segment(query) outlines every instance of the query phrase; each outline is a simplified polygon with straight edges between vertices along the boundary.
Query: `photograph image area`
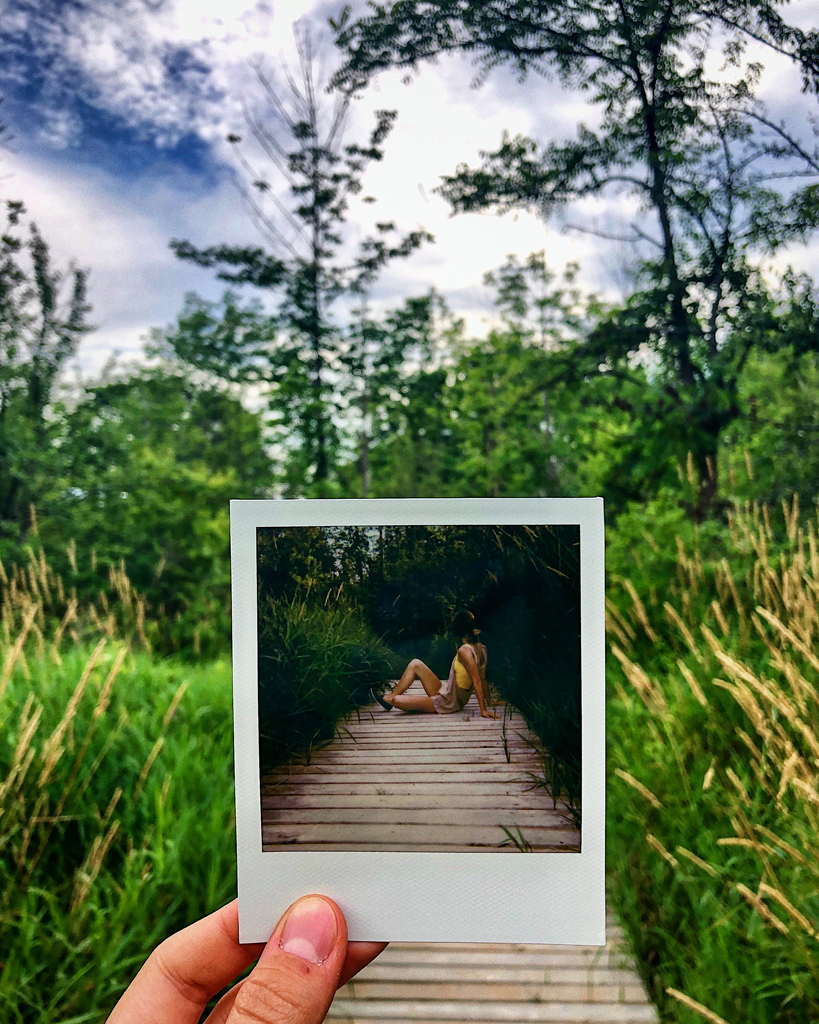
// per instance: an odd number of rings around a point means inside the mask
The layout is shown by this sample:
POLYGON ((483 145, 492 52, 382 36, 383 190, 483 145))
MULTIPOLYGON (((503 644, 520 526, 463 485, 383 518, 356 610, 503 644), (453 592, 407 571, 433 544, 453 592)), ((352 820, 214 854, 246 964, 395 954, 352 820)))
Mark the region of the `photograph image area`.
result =
POLYGON ((258 703, 262 850, 449 852, 581 852, 581 707, 580 530, 577 525, 537 526, 407 526, 257 527, 258 703))

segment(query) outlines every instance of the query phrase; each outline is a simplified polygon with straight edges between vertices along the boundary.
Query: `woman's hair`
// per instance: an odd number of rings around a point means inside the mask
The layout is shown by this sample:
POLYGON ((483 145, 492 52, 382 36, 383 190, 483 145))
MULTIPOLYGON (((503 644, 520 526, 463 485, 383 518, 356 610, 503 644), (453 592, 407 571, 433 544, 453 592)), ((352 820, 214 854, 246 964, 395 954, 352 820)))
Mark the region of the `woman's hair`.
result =
POLYGON ((451 631, 455 636, 460 637, 466 636, 469 641, 473 643, 477 642, 479 631, 475 627, 475 619, 473 613, 465 609, 462 609, 456 613, 452 620, 451 631))

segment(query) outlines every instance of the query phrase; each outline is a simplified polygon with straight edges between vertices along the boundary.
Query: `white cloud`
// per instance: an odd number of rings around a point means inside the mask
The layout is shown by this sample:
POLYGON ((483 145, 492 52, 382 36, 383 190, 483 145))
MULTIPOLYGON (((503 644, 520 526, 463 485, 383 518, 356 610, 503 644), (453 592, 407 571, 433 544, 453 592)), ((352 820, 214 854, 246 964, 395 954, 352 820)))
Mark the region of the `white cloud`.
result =
MULTIPOLYGON (((382 307, 435 285, 466 315, 469 329, 482 333, 490 306, 481 282, 483 272, 502 263, 506 255, 545 248, 548 261, 558 270, 571 259, 580 262, 586 287, 612 294, 623 289, 633 250, 627 245, 577 233, 560 233, 560 220, 546 225, 531 214, 449 216, 448 206, 432 189, 461 162, 477 165, 481 150, 496 149, 504 128, 545 140, 573 138, 578 122, 597 125, 601 110, 588 104, 586 93, 564 91, 558 82, 534 77, 521 84, 507 71, 498 68, 479 91, 468 88, 476 70, 467 57, 452 57, 423 68, 411 86, 402 85, 400 72, 383 73, 355 105, 349 138, 369 132, 375 109, 398 108, 399 118, 385 148, 385 160, 366 171, 365 191, 379 198, 374 207, 352 204, 352 226, 360 236, 376 219, 393 218, 404 232, 422 224, 438 241, 388 269, 374 290, 374 303, 382 307)), ((211 273, 177 261, 167 247, 170 236, 188 238, 201 245, 223 242, 259 242, 241 201, 225 174, 213 182, 164 163, 160 152, 153 167, 119 178, 85 162, 80 118, 71 106, 56 99, 46 128, 48 145, 64 154, 18 155, 6 160, 16 176, 2 185, 5 195, 22 194, 63 263, 72 256, 91 269, 91 297, 99 330, 84 343, 83 366, 92 373, 113 349, 136 351, 149 328, 172 321, 188 289, 216 298, 224 287, 211 273)), ((206 142, 217 169, 232 160, 225 132, 242 128, 241 99, 252 95, 251 58, 260 53, 273 62, 282 54, 293 60, 292 22, 315 8, 301 0, 282 0, 276 3, 214 0, 171 0, 150 13, 138 0, 125 0, 106 16, 101 5, 81 20, 75 13, 43 39, 59 56, 57 69, 88 99, 160 146, 169 146, 190 131, 206 142)), ((815 108, 815 97, 801 95, 798 74, 764 50, 767 71, 760 92, 773 109, 798 117, 815 108)), ((634 214, 634 200, 614 196, 574 205, 571 219, 615 234, 634 214)), ((815 273, 819 268, 817 246, 793 250, 793 262, 815 273)), ((819 1, 800 3, 800 15, 819 11, 819 1)), ((322 4, 321 25, 331 5, 322 4)))
POLYGON ((44 159, 14 155, 6 161, 9 172, 2 189, 4 198, 24 197, 30 219, 36 222, 50 246, 55 266, 66 267, 71 260, 90 270, 89 299, 93 308, 91 319, 98 328, 83 341, 80 362, 85 373, 98 371, 111 351, 138 352, 149 328, 170 323, 179 311, 185 291, 194 290, 216 299, 226 287, 209 272, 180 262, 169 249, 169 238, 197 235, 206 221, 219 239, 238 240, 251 229, 234 189, 227 181, 205 190, 199 181, 174 168, 156 168, 128 182, 87 165, 55 164, 44 159))

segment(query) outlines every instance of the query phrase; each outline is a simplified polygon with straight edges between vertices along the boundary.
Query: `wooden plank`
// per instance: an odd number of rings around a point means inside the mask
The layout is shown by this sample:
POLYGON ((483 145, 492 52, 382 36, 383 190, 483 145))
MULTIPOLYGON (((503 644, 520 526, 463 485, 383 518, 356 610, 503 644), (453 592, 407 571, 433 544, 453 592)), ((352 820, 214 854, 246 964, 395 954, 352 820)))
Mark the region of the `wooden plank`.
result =
POLYGON ((484 808, 477 809, 429 808, 410 809, 406 807, 396 808, 337 808, 334 801, 331 807, 307 808, 302 806, 291 808, 278 807, 265 809, 263 825, 296 826, 316 823, 358 825, 423 825, 437 828, 454 826, 497 827, 502 824, 510 828, 516 825, 522 828, 573 828, 561 811, 484 808))
MULTIPOLYGON (((435 780, 438 792, 452 792, 449 787, 455 784, 474 784, 473 792, 477 792, 479 785, 495 784, 500 785, 518 785, 521 791, 532 785, 530 780, 522 777, 519 771, 492 770, 481 772, 471 767, 469 771, 448 771, 444 777, 434 772, 419 773, 419 780, 425 776, 424 782, 430 784, 435 780)), ((341 785, 346 786, 373 783, 373 773, 358 771, 324 771, 312 770, 281 778, 283 782, 293 786, 296 779, 303 777, 313 784, 320 784, 324 786, 341 785)), ((400 774, 394 773, 395 781, 411 782, 406 777, 402 779, 400 774)), ((389 778, 382 777, 376 784, 389 785, 389 778)))
MULTIPOLYGON (((464 1017, 448 1017, 444 1018, 429 1016, 424 1018, 414 1017, 410 1018, 398 1017, 390 1017, 390 1024, 419 1024, 420 1019, 425 1024, 475 1024, 474 1019, 468 1019, 464 1017)), ((331 1007, 331 1012, 325 1019, 331 1022, 342 1021, 346 1024, 372 1024, 373 1018, 363 1016, 349 1017, 345 1014, 340 1016, 333 1012, 331 1007)), ((529 1018, 512 1016, 502 1018, 505 1024, 528 1024, 529 1018)), ((551 1021, 550 1024, 577 1024, 576 1020, 560 1019, 562 1020, 551 1021)), ((590 1024, 612 1024, 611 1020, 598 1020, 590 1024)), ((433 1001, 428 1012, 434 1014, 437 1006, 433 1001)), ((640 1021, 631 1021, 631 1024, 645 1024, 645 1018, 640 1021)), ((657 1017, 649 1017, 648 1020, 656 1023, 657 1017)), ((619 1024, 619 1017, 615 1023, 619 1024)), ((626 1024, 630 1024, 628 1017, 626 1024)))
MULTIPOLYGON (((497 847, 476 845, 466 846, 447 844, 420 845, 416 843, 398 844, 394 842, 378 843, 351 842, 347 839, 336 843, 314 843, 291 840, 285 843, 264 843, 262 848, 265 853, 302 851, 307 852, 366 852, 389 853, 415 852, 428 853, 476 853, 487 852, 520 854, 519 850, 511 844, 497 847)), ((544 846, 532 844, 532 853, 571 854, 581 852, 579 843, 571 844, 567 843, 559 846, 544 846)))
POLYGON ((371 725, 365 724, 347 723, 337 730, 335 738, 352 740, 353 735, 357 738, 375 740, 385 735, 423 737, 437 737, 456 736, 464 738, 492 738, 501 743, 504 735, 510 740, 514 739, 527 741, 531 739, 528 729, 523 722, 512 724, 507 723, 505 734, 501 720, 483 720, 460 723, 445 721, 428 723, 419 716, 406 715, 397 722, 380 721, 371 725))
POLYGON ((563 945, 468 943, 394 943, 338 993, 326 1020, 394 1024, 541 1024, 656 1024, 658 1018, 624 948, 622 930, 613 915, 607 913, 607 944, 605 948, 563 945))
MULTIPOLYGON (((527 787, 532 787, 531 779, 527 778, 516 768, 508 770, 499 766, 493 770, 482 771, 476 766, 471 765, 467 771, 448 771, 444 774, 436 771, 418 772, 418 784, 435 784, 439 793, 451 793, 449 786, 456 783, 464 784, 472 782, 474 786, 473 792, 478 793, 478 785, 489 785, 494 784, 519 786, 519 792, 524 792, 527 787)), ((336 785, 357 785, 368 782, 373 783, 375 774, 378 784, 385 788, 392 783, 391 775, 396 782, 415 783, 415 778, 406 778, 414 773, 404 771, 403 777, 399 772, 392 772, 379 776, 378 773, 358 770, 324 771, 315 769, 293 773, 282 777, 282 781, 294 786, 299 778, 307 779, 307 784, 336 785)))
POLYGON ((626 974, 632 983, 592 984, 585 979, 572 983, 560 983, 553 979, 546 983, 475 982, 433 981, 420 982, 408 980, 402 976, 400 981, 393 980, 382 982, 356 979, 338 992, 341 998, 376 1000, 384 999, 417 1001, 422 1000, 517 1002, 620 1003, 644 1004, 648 1002, 643 986, 633 974, 626 974))
MULTIPOLYGON (((418 953, 442 953, 457 955, 478 952, 511 951, 515 953, 578 953, 603 955, 607 947, 566 944, 522 943, 501 944, 486 942, 396 942, 389 944, 388 950, 393 953, 410 952, 414 955, 418 953)), ((609 948, 614 949, 618 944, 613 942, 609 948)))
MULTIPOLYGON (((495 780, 490 777, 459 784, 448 779, 444 799, 450 801, 447 805, 452 806, 451 797, 458 797, 457 806, 469 806, 461 803, 461 798, 473 797, 479 799, 484 797, 501 798, 505 796, 525 798, 544 799, 552 806, 552 797, 545 788, 532 786, 529 780, 513 783, 495 780)), ((403 780, 375 781, 369 779, 364 782, 349 782, 336 780, 332 791, 333 797, 337 795, 360 796, 376 795, 393 796, 442 797, 442 786, 436 782, 420 782, 403 780)), ((280 784, 268 784, 262 787, 263 798, 274 797, 284 794, 321 794, 326 792, 324 780, 319 776, 300 776, 288 778, 284 776, 280 784)), ((566 808, 565 801, 557 801, 557 809, 566 808)))
MULTIPOLYGON (((476 1024, 476 1018, 461 1016, 450 1016, 444 1017, 438 1014, 439 1003, 428 1003, 425 1016, 417 1017, 389 1017, 390 1024, 417 1024, 421 1021, 425 1024, 476 1024)), ((654 1016, 642 1016, 638 1019, 619 1016, 615 1018, 603 1016, 592 1019, 580 1017, 580 1024, 643 1024, 657 1024, 658 1018, 654 1016)), ((330 1022, 343 1021, 347 1024, 372 1024, 373 1018, 362 1014, 355 1016, 348 1016, 346 1011, 342 1014, 337 1014, 332 1008, 325 1019, 330 1022)), ((508 1015, 500 1018, 503 1024, 529 1024, 531 1018, 522 1014, 516 1017, 511 1010, 507 1010, 508 1015)), ((549 1024, 578 1024, 578 1019, 574 1017, 549 1020, 549 1024)), ((452 1008, 447 1008, 441 1012, 454 1012, 452 1008)), ((464 1004, 455 1004, 463 1008, 470 1009, 464 1004)), ((509 1004, 512 1008, 521 1004, 509 1004)))
POLYGON ((433 1016, 437 1019, 451 1021, 543 1022, 547 1024, 652 1024, 657 1020, 655 1007, 645 1004, 585 1004, 558 1002, 540 1003, 501 1003, 466 1001, 459 1002, 437 1001, 433 1003, 394 1000, 351 1000, 339 998, 333 1001, 327 1020, 345 1017, 349 1020, 401 1020, 427 1021, 433 1016))
MULTIPOLYGON (((343 825, 300 824, 290 827, 275 824, 262 826, 263 847, 269 844, 304 843, 369 843, 424 846, 431 845, 498 846, 505 838, 500 823, 490 826, 434 825, 375 825, 367 823, 355 824, 354 830, 343 825)), ((557 847, 573 843, 577 835, 571 827, 548 827, 530 826, 522 833, 532 845, 557 847)))
MULTIPOLYGON (((336 736, 332 743, 315 745, 314 750, 339 742, 349 745, 356 745, 360 743, 381 743, 385 737, 395 742, 405 741, 430 743, 454 741, 465 744, 478 743, 503 745, 503 736, 501 730, 496 725, 485 728, 474 726, 459 729, 450 727, 431 730, 419 728, 403 729, 376 729, 365 731, 355 727, 336 736)), ((530 745, 531 738, 529 734, 515 729, 515 733, 507 733, 506 744, 530 745)))
POLYGON ((393 943, 380 954, 375 963, 395 969, 420 964, 426 967, 439 967, 443 969, 525 967, 547 970, 575 968, 598 969, 633 969, 632 959, 615 945, 604 947, 558 946, 542 945, 537 951, 521 949, 513 944, 494 944, 490 949, 484 944, 481 949, 465 952, 451 951, 448 944, 439 943, 425 946, 393 943))
POLYGON ((380 957, 358 973, 355 984, 358 992, 359 981, 394 981, 397 975, 402 982, 483 983, 514 983, 540 985, 544 983, 580 985, 605 985, 628 986, 634 984, 634 969, 622 967, 601 968, 582 966, 558 967, 545 967, 436 966, 421 962, 417 957, 411 964, 402 965, 398 976, 395 965, 381 962, 380 957))
MULTIPOLYGON (((479 720, 475 722, 455 722, 443 719, 430 722, 421 716, 403 715, 398 721, 385 719, 371 724, 347 723, 337 729, 335 738, 351 740, 351 737, 375 739, 385 735, 423 737, 443 737, 448 736, 496 738, 500 743, 504 734, 502 720, 479 720)), ((531 739, 528 729, 522 721, 507 726, 505 734, 508 738, 531 739)))
MULTIPOLYGON (((262 800, 262 811, 295 808, 315 809, 325 807, 336 809, 374 809, 403 808, 407 810, 428 809, 452 809, 453 801, 452 795, 440 795, 440 790, 434 795, 415 795, 410 789, 409 793, 378 793, 373 791, 362 794, 339 793, 340 787, 334 787, 331 795, 322 787, 306 787, 300 791, 294 787, 285 795, 266 796, 262 800)), ((535 810, 562 814, 567 812, 560 808, 553 808, 551 799, 546 793, 536 794, 513 792, 504 787, 499 787, 497 793, 466 793, 458 794, 457 811, 491 809, 503 812, 518 810, 535 810)))
POLYGON ((568 953, 585 952, 592 954, 601 954, 606 947, 592 946, 581 946, 574 944, 543 944, 523 943, 501 944, 486 942, 426 942, 410 943, 393 942, 388 948, 392 951, 430 952, 443 951, 447 953, 469 953, 481 951, 511 950, 516 953, 523 952, 541 953, 562 952, 568 953))
POLYGON ((377 766, 384 764, 395 764, 396 760, 407 758, 405 762, 396 766, 403 770, 414 770, 421 765, 484 764, 517 764, 524 763, 528 767, 534 768, 540 764, 540 759, 534 752, 514 753, 510 761, 501 749, 493 750, 486 748, 461 748, 420 750, 413 747, 405 751, 393 747, 389 749, 367 751, 345 750, 314 754, 307 762, 292 762, 296 764, 329 765, 354 764, 366 764, 377 766))
MULTIPOLYGON (((504 761, 496 764, 486 764, 478 762, 463 767, 450 762, 439 764, 414 763, 410 766, 402 764, 386 763, 378 765, 377 771, 382 775, 393 775, 414 776, 419 774, 438 773, 442 775, 455 774, 462 774, 467 770, 471 773, 485 773, 517 779, 521 779, 526 766, 520 767, 514 764, 509 765, 504 761)), ((312 775, 319 774, 328 775, 361 772, 354 762, 326 765, 290 765, 288 775, 312 775)))
MULTIPOLYGON (((501 739, 504 733, 502 720, 479 719, 475 721, 455 721, 450 717, 438 719, 428 719, 419 715, 402 715, 395 718, 391 715, 370 723, 345 722, 337 730, 337 736, 342 738, 351 734, 363 737, 379 737, 389 730, 391 734, 420 735, 452 735, 473 736, 480 735, 493 736, 501 739)), ((513 722, 507 721, 505 736, 528 737, 528 729, 521 718, 513 722)))
MULTIPOLYGON (((487 850, 518 853, 500 826, 520 829, 536 851, 577 852, 580 838, 562 802, 556 809, 547 789, 532 784, 541 769, 538 746, 518 714, 495 720, 483 719, 474 703, 457 715, 439 716, 384 712, 377 704, 349 716, 333 741, 316 748, 281 771, 267 774, 262 781, 263 850, 342 850, 455 852, 487 850)), ((410 691, 422 692, 417 684, 410 691)))
POLYGON ((390 751, 396 759, 424 759, 430 755, 445 755, 456 758, 459 752, 467 752, 472 755, 478 754, 484 757, 496 757, 507 759, 533 758, 538 761, 542 760, 539 754, 529 748, 517 747, 509 747, 508 752, 499 744, 465 744, 460 741, 456 743, 433 743, 425 745, 411 741, 391 743, 385 741, 379 744, 357 746, 347 745, 332 751, 313 751, 310 755, 292 759, 292 763, 301 763, 338 755, 363 757, 370 757, 377 761, 383 759, 381 755, 390 751))
POLYGON ((537 754, 537 748, 519 741, 505 745, 496 737, 480 737, 454 736, 448 734, 439 738, 433 737, 426 738, 414 736, 384 737, 364 743, 356 742, 352 739, 341 739, 326 747, 312 747, 312 756, 328 753, 385 752, 396 748, 428 751, 462 749, 469 751, 477 749, 504 754, 505 749, 537 754))

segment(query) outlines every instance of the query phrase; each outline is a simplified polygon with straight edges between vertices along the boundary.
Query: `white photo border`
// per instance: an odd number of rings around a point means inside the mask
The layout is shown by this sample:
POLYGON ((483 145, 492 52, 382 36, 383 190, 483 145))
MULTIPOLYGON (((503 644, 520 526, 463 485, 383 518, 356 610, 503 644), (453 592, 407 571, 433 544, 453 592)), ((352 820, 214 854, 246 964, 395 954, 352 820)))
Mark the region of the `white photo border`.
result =
POLYGON ((404 499, 235 500, 230 502, 236 812, 240 942, 266 942, 286 907, 306 893, 320 893, 335 899, 347 918, 350 940, 441 942, 491 942, 605 945, 605 672, 604 527, 602 498, 416 498, 404 499), (500 853, 262 851, 258 718, 257 582, 256 529, 261 527, 364 526, 373 525, 576 525, 580 526, 581 592, 582 835, 580 853, 540 853, 518 856, 500 853))

